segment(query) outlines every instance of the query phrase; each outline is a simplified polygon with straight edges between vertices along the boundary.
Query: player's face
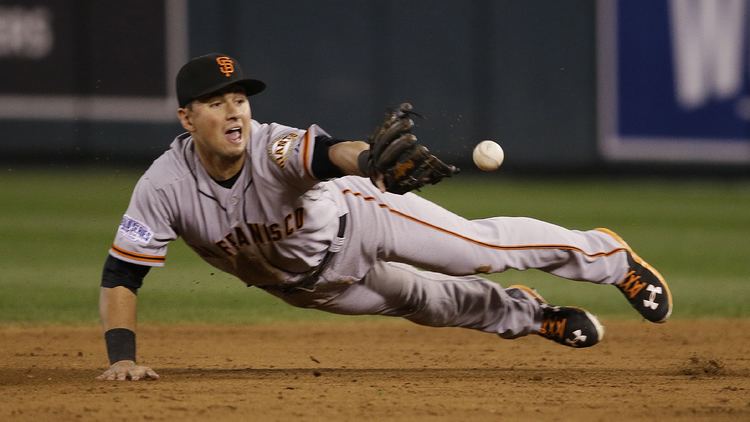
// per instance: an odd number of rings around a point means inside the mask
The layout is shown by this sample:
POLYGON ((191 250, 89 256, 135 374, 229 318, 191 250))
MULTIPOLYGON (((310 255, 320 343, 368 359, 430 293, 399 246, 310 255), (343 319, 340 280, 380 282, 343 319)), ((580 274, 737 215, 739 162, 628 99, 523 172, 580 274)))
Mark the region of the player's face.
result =
POLYGON ((184 128, 192 134, 193 138, 201 152, 213 155, 220 159, 243 159, 250 134, 251 112, 248 99, 243 90, 237 89, 228 92, 220 93, 193 101, 189 107, 178 109, 178 115, 184 128))

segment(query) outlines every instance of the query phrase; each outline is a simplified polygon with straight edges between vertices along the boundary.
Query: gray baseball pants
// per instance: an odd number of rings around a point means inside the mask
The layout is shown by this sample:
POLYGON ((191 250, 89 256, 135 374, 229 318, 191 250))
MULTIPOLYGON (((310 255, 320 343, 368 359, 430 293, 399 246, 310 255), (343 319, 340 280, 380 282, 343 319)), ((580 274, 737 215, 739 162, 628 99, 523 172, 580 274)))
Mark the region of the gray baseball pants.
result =
POLYGON ((270 292, 295 306, 314 308, 339 314, 399 316, 422 325, 444 327, 466 327, 513 338, 538 329, 541 323, 541 313, 537 302, 513 289, 507 289, 474 274, 502 272, 510 268, 519 270, 539 269, 564 278, 610 285, 621 280, 628 270, 625 248, 608 234, 595 230, 577 231, 529 218, 499 217, 475 220, 468 220, 414 194, 396 195, 379 193, 366 178, 344 177, 327 183, 326 190, 334 196, 342 213, 349 213, 344 248, 334 256, 314 291, 270 292))

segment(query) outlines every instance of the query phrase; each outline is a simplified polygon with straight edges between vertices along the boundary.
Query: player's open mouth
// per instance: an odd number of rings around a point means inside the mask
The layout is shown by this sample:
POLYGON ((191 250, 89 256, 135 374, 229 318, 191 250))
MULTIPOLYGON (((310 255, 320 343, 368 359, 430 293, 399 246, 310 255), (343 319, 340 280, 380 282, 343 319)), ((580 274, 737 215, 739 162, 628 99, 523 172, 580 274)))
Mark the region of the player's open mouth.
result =
POLYGON ((241 128, 237 127, 236 127, 228 129, 225 133, 225 139, 232 143, 237 144, 241 143, 242 137, 242 133, 241 128))

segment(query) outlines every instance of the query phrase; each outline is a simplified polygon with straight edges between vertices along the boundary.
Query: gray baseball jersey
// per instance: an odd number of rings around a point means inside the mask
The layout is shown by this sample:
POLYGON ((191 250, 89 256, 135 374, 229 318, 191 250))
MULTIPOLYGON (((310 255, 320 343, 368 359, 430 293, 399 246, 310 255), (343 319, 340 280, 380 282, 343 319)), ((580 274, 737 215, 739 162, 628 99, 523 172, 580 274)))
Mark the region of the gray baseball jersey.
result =
POLYGON ((170 149, 154 162, 137 184, 130 203, 118 229, 110 254, 127 262, 159 267, 165 263, 168 243, 179 236, 208 263, 241 279, 247 284, 259 286, 295 306, 310 307, 343 314, 373 314, 401 316, 421 324, 435 326, 462 326, 514 338, 540 328, 539 304, 524 295, 518 295, 474 274, 536 268, 570 279, 610 284, 620 281, 628 270, 625 248, 612 237, 601 231, 576 231, 528 218, 500 217, 469 221, 411 193, 400 195, 379 192, 368 179, 352 175, 320 183, 311 169, 316 136, 327 134, 315 124, 306 130, 253 121, 248 153, 249 159, 230 190, 212 180, 200 163, 188 133, 175 138, 170 149))
POLYGON ((310 170, 316 135, 326 135, 319 127, 313 126, 306 131, 273 124, 263 124, 253 121, 248 151, 249 159, 231 189, 224 188, 212 180, 201 164, 189 135, 184 134, 176 138, 168 151, 155 161, 136 185, 129 207, 121 222, 110 254, 122 260, 143 265, 160 266, 164 264, 168 243, 180 236, 199 255, 210 264, 239 278, 248 284, 265 285, 294 282, 320 263, 337 231, 339 213, 332 201, 323 199, 315 186, 318 182, 310 170))

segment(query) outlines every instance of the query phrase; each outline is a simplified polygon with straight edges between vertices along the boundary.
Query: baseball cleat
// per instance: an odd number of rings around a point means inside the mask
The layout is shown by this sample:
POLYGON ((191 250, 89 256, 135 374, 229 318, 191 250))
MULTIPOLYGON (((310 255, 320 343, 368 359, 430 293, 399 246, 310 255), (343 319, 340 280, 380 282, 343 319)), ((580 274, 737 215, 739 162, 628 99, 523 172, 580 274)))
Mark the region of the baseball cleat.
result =
POLYGON ((541 305, 542 315, 541 328, 535 333, 543 337, 569 347, 580 348, 590 347, 601 341, 605 331, 602 325, 595 316, 583 309, 575 307, 559 306, 551 305, 535 290, 523 285, 513 285, 508 288, 522 291, 535 300, 541 305))
POLYGON ((629 266, 629 270, 623 279, 615 285, 625 296, 632 306, 646 319, 652 322, 659 323, 665 322, 671 314, 673 305, 671 292, 664 278, 658 271, 637 255, 623 239, 609 229, 599 228, 598 230, 610 235, 627 249, 627 259, 629 266))

